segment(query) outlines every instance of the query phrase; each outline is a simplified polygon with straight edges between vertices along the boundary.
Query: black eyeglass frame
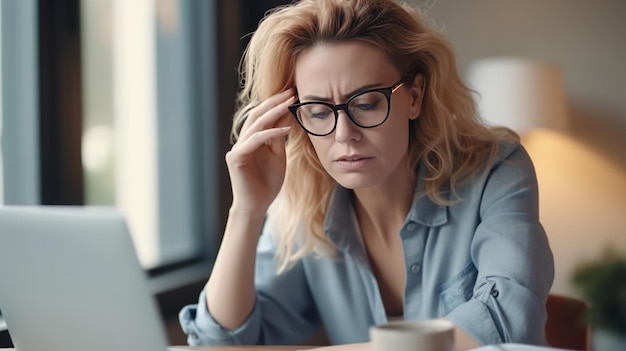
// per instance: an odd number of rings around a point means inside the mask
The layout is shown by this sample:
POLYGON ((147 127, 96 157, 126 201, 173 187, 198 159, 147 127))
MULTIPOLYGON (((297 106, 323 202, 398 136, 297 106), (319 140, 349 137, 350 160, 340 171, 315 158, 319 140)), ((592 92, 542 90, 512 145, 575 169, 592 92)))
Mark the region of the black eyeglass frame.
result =
POLYGON ((339 115, 339 111, 344 110, 351 121, 353 123, 359 127, 368 129, 377 127, 383 124, 388 119, 391 106, 391 95, 405 84, 402 79, 391 86, 387 87, 369 89, 352 95, 345 103, 336 105, 330 103, 318 101, 298 102, 287 107, 303 130, 309 134, 316 136, 326 136, 331 134, 335 131, 338 121, 339 115), (373 92, 380 92, 384 94, 387 99, 387 112, 385 118, 380 123, 370 126, 363 126, 358 123, 352 115, 348 107, 351 101, 363 94, 370 93, 373 92), (335 117, 334 127, 328 133, 322 134, 314 133, 308 130, 299 119, 297 113, 298 108, 305 105, 309 105, 310 104, 321 104, 326 106, 333 110, 335 117))

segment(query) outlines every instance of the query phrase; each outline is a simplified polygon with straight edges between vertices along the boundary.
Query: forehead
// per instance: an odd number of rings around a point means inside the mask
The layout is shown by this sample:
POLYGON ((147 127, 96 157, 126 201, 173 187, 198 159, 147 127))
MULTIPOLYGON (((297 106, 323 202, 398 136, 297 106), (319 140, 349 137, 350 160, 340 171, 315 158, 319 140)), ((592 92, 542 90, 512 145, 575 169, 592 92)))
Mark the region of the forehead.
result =
POLYGON ((314 45, 300 53, 296 59, 295 72, 295 82, 299 92, 321 94, 344 93, 361 87, 365 85, 378 84, 385 85, 391 84, 399 78, 399 74, 383 50, 372 45, 356 41, 348 41, 344 42, 324 43, 314 45))

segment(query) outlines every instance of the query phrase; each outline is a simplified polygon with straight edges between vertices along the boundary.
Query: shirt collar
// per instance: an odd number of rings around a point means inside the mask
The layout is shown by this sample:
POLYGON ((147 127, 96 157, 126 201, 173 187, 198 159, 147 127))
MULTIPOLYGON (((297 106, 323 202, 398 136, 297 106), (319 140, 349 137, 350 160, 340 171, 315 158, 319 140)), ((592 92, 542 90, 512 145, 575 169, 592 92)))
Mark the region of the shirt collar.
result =
MULTIPOLYGON (((427 176, 425 171, 425 167, 421 166, 418 171, 417 184, 414 198, 412 206, 407 216, 407 220, 416 222, 422 225, 431 227, 440 226, 448 222, 448 211, 447 206, 438 204, 432 201, 426 194, 426 188, 425 179, 427 176)), ((447 196, 449 200, 449 191, 446 191, 447 196)))
MULTIPOLYGON (((352 248, 357 247, 363 247, 363 243, 359 233, 353 206, 353 200, 354 194, 352 190, 336 185, 331 198, 324 226, 329 239, 339 251, 348 251, 352 248)), ((415 196, 410 210, 407 216, 407 222, 412 221, 428 227, 440 226, 444 224, 448 221, 448 215, 447 206, 434 203, 426 194, 425 180, 426 175, 423 167, 419 167, 415 196)))
POLYGON ((328 212, 325 219, 325 229, 329 239, 339 251, 348 251, 356 246, 363 246, 363 245, 356 222, 356 218, 353 207, 353 199, 354 195, 352 190, 336 185, 331 198, 328 212))

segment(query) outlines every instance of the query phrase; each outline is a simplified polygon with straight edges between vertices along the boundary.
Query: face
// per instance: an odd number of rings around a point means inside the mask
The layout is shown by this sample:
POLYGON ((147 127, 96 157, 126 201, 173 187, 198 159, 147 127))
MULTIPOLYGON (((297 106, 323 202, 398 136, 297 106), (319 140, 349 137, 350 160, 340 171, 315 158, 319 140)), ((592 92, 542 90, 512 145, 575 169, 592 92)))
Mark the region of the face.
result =
MULTIPOLYGON (((407 82, 391 95, 389 116, 383 124, 373 128, 362 128, 354 124, 343 109, 339 113, 336 128, 331 134, 322 137, 309 135, 310 140, 323 167, 342 186, 351 189, 359 189, 390 185, 409 180, 411 176, 404 163, 409 141, 409 121, 420 115, 423 79, 419 75, 414 82, 407 82)), ((361 42, 341 42, 328 44, 318 44, 302 52, 296 60, 295 73, 295 81, 300 102, 321 101, 333 104, 343 104, 356 92, 369 89, 389 87, 400 80, 400 74, 387 58, 382 50, 361 42)))

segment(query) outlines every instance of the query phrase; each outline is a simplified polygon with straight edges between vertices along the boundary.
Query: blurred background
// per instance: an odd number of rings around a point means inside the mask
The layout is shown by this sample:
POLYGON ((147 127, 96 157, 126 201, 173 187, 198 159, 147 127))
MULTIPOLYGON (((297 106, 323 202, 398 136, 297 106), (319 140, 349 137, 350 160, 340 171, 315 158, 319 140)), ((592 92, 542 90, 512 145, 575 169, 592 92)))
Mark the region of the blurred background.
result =
MULTIPOLYGON (((231 196, 223 156, 230 147, 229 132, 238 84, 237 65, 249 35, 267 10, 286 1, 218 0, 0 0, 0 91, 0 204, 91 205, 118 206, 128 218, 137 252, 168 325, 171 344, 186 343, 175 317, 182 304, 193 303, 208 276, 220 240, 231 196)), ((569 282, 573 270, 582 262, 600 256, 607 247, 626 251, 626 83, 625 1, 552 0, 548 1, 440 0, 411 2, 424 10, 434 26, 449 38, 457 53, 459 70, 472 86, 474 68, 495 58, 519 59, 536 67, 547 64, 559 73, 563 123, 556 127, 543 122, 518 131, 535 164, 539 180, 541 216, 555 255, 556 277, 552 291, 573 297, 576 293, 569 282)), ((511 91, 523 107, 535 104, 524 92, 511 91)), ((491 123, 516 125, 512 119, 491 123)), ((488 103, 487 93, 476 98, 488 103)), ((490 74, 497 80, 502 74, 490 74)))

